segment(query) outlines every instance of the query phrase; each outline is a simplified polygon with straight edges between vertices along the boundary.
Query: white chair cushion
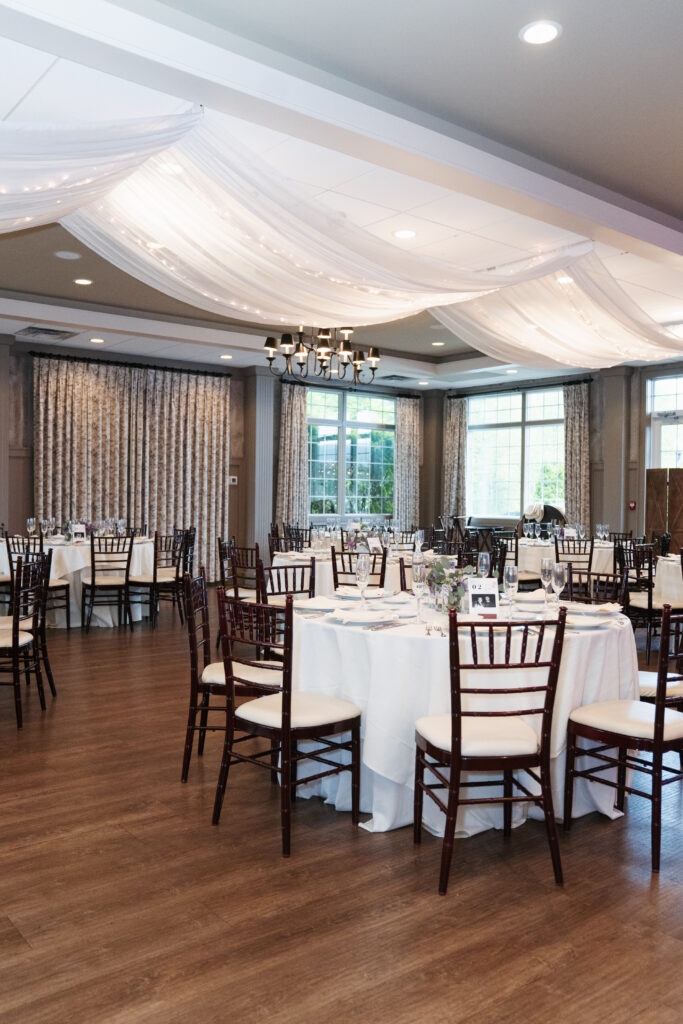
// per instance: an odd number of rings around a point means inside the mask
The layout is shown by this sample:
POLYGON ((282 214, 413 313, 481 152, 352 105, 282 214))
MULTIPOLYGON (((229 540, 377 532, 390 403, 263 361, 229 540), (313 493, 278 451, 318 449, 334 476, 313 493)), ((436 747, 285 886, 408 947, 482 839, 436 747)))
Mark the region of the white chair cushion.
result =
POLYGON ((540 574, 525 570, 519 570, 518 573, 518 581, 526 583, 527 582, 531 582, 540 581, 540 574))
MULTIPOLYGON (((139 575, 130 575, 129 582, 132 586, 134 584, 141 585, 149 585, 153 584, 154 580, 153 574, 143 574, 139 575)), ((156 581, 161 582, 162 580, 160 576, 158 576, 156 581)))
MULTIPOLYGON (((634 738, 654 739, 655 705, 637 700, 615 700, 594 703, 577 708, 569 716, 571 721, 594 728, 621 734, 634 738)), ((670 709, 665 709, 664 741, 683 738, 683 713, 670 709)))
MULTIPOLYGON (((123 587, 125 584, 125 575, 112 574, 110 575, 98 572, 96 575, 97 584, 98 586, 103 585, 109 587, 114 587, 118 586, 123 587)), ((88 574, 82 577, 82 584, 88 585, 92 585, 92 578, 90 574, 88 574)))
POLYGON ((49 588, 59 588, 69 586, 69 581, 65 579, 57 578, 49 580, 49 588))
MULTIPOLYGON (((639 689, 641 698, 655 698, 657 686, 657 672, 649 672, 640 670, 639 673, 639 689)), ((676 681, 667 685, 667 696, 671 697, 676 696, 683 696, 683 682, 676 681)))
POLYGON ((11 583, 11 577, 8 575, 3 575, 0 575, 0 585, 3 585, 11 583))
MULTIPOLYGON (((9 651, 12 647, 12 635, 11 628, 0 628, 0 649, 9 651)), ((27 632, 19 631, 18 636, 18 646, 23 647, 29 644, 33 641, 33 635, 27 632)))
MULTIPOLYGON (((241 679, 257 683, 263 683, 275 686, 281 685, 282 677, 282 662, 264 660, 263 664, 276 666, 279 671, 275 672, 270 669, 256 667, 239 663, 234 663, 235 673, 241 679)), ((204 684, 225 685, 224 665, 222 661, 217 661, 207 666, 204 670, 201 679, 204 684)))
MULTIPOLYGON (((644 592, 629 593, 629 604, 634 607, 644 609, 648 609, 648 594, 644 592)), ((656 599, 653 594, 652 608, 660 610, 663 608, 663 603, 660 599, 656 599)))
MULTIPOLYGON (((176 569, 173 567, 157 567, 157 581, 165 581, 167 582, 176 580, 176 569)), ((152 579, 150 574, 149 580, 151 583, 152 579)))
MULTIPOLYGON (((361 713, 360 709, 351 702, 323 694, 295 691, 291 694, 291 728, 307 728, 324 727, 338 721, 359 717, 361 713)), ((246 702, 237 709, 236 717, 252 723, 269 727, 280 727, 281 721, 282 694, 278 693, 246 702)))
MULTIPOLYGON (((463 717, 462 722, 462 755, 470 757, 507 756, 525 755, 538 753, 539 740, 535 731, 520 718, 510 716, 503 718, 477 718, 463 717)), ((441 749, 451 750, 451 716, 447 714, 422 717, 416 721, 416 731, 430 743, 441 749)))
MULTIPOLYGON (((267 600, 268 604, 277 607, 285 607, 287 594, 269 594, 267 596, 267 600)), ((292 597, 307 597, 307 594, 297 594, 292 597)))
MULTIPOLYGON (((257 600, 257 594, 256 590, 238 587, 238 596, 240 600, 250 603, 255 603, 257 600)), ((230 588, 226 588, 225 593, 227 597, 234 597, 234 589, 230 588)))

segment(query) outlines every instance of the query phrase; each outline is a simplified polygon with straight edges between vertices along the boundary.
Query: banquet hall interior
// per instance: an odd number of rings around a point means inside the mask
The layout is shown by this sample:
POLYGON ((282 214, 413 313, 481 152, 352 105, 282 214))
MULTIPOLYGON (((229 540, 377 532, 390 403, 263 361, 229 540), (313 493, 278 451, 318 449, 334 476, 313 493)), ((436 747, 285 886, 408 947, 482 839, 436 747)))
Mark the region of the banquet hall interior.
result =
POLYGON ((520 0, 319 3, 312 0, 0 0, 0 950, 0 1019, 22 1024, 263 1021, 449 1022, 680 1022, 683 944, 683 259, 682 7, 672 1, 520 0))

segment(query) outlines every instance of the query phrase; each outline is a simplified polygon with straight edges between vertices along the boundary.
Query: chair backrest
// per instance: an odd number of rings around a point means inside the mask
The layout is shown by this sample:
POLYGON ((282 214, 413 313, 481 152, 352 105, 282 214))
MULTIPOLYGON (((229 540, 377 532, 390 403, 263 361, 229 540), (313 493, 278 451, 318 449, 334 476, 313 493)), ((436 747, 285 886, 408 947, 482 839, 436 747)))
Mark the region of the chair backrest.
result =
POLYGON ((258 542, 252 547, 242 547, 230 542, 229 547, 229 554, 235 587, 253 590, 258 590, 258 576, 257 571, 258 565, 261 560, 258 542))
POLYGON ((568 575, 567 582, 568 601, 593 604, 612 603, 618 603, 624 606, 628 606, 628 574, 622 571, 615 573, 586 572, 575 566, 570 562, 567 568, 568 575))
POLYGON ((666 708, 672 707, 680 710, 681 696, 667 696, 667 689, 672 685, 683 685, 683 614, 671 615, 671 605, 664 604, 662 611, 655 705, 655 716, 654 737, 655 743, 663 741, 663 733, 666 708))
POLYGON ((106 583, 106 577, 108 573, 114 573, 118 575, 125 575, 126 580, 129 576, 131 559, 133 547, 133 539, 128 536, 117 537, 109 536, 97 537, 93 532, 90 536, 91 550, 91 574, 92 584, 96 583, 97 574, 101 575, 101 580, 106 583))
POLYGON ((566 609, 561 607, 558 619, 520 622, 460 625, 455 608, 449 611, 449 643, 452 749, 454 759, 460 756, 462 719, 466 717, 540 717, 540 757, 549 757, 552 715, 563 646, 566 609), (481 685, 476 685, 475 673, 482 673, 481 685))
POLYGON ((407 593, 410 589, 407 585, 407 579, 405 561, 402 557, 399 560, 399 574, 400 590, 407 593))
POLYGON ((220 631, 225 674, 228 729, 235 710, 235 695, 262 696, 282 692, 282 734, 288 733, 291 723, 291 677, 293 628, 292 595, 287 595, 284 607, 272 605, 245 603, 228 597, 222 587, 217 587, 217 595, 220 631), (254 681, 253 667, 259 669, 260 681, 254 681))
POLYGON ((265 566, 259 561, 259 584, 257 591, 261 602, 268 604, 269 598, 280 597, 289 594, 300 594, 310 598, 315 597, 315 558, 311 558, 309 564, 286 564, 275 566, 265 566))
POLYGON ((8 562, 10 581, 13 585, 16 562, 20 557, 24 562, 35 560, 36 556, 43 553, 43 544, 41 536, 30 537, 19 535, 6 535, 5 540, 8 562))
POLYGON ((508 541, 505 539, 499 539, 495 537, 490 557, 489 578, 497 577, 499 585, 503 585, 505 565, 507 564, 508 541))
MULTIPOLYGON (((337 551, 333 545, 331 551, 334 588, 336 591, 339 586, 356 586, 356 564, 359 552, 353 551, 337 551)), ((386 568, 387 551, 384 547, 381 554, 370 554, 370 567, 368 587, 384 587, 386 568)))
POLYGON ((127 530, 128 535, 133 538, 140 537, 148 537, 147 529, 147 525, 145 522, 142 526, 134 527, 136 526, 130 527, 127 530))
POLYGON ((653 531, 652 537, 652 541, 656 553, 664 557, 668 555, 671 542, 671 532, 665 532, 659 535, 653 531))
POLYGON ((592 566, 594 543, 593 539, 565 538, 561 539, 555 536, 555 554, 557 562, 572 563, 575 569, 590 573, 592 566))
POLYGON ((286 538, 277 534, 269 533, 268 538, 270 560, 272 562, 276 553, 285 553, 290 549, 286 538))
POLYGON ((629 530, 630 531, 609 531, 609 540, 615 543, 624 543, 632 539, 633 531, 629 530))
POLYGON ((393 543, 399 552, 414 552, 416 545, 414 532, 410 531, 395 531, 393 538, 393 543))
POLYGON ((181 558, 183 575, 188 572, 192 576, 196 541, 196 527, 191 527, 184 530, 183 541, 181 551, 181 558))
POLYGON ((48 556, 38 553, 35 557, 25 558, 20 556, 16 559, 10 605, 10 612, 12 619, 12 634, 13 646, 17 645, 19 632, 31 632, 36 638, 40 632, 45 612, 47 584, 50 560, 48 556))
POLYGON ((458 568, 464 568, 468 566, 472 566, 476 568, 480 549, 479 545, 476 539, 469 538, 464 542, 457 542, 455 546, 455 555, 458 568))
POLYGON ((301 527, 295 524, 286 524, 284 527, 284 536, 288 543, 289 550, 296 551, 301 551, 306 547, 310 546, 311 538, 311 528, 301 527))
POLYGON ((198 576, 193 578, 188 572, 183 576, 183 604, 188 634, 191 670, 191 686, 193 694, 197 692, 202 673, 211 660, 211 651, 208 600, 205 569, 200 567, 198 576))
POLYGON ((170 534, 161 534, 155 531, 154 540, 154 568, 155 576, 158 569, 174 569, 177 573, 181 564, 181 555, 183 539, 183 534, 175 531, 170 534))

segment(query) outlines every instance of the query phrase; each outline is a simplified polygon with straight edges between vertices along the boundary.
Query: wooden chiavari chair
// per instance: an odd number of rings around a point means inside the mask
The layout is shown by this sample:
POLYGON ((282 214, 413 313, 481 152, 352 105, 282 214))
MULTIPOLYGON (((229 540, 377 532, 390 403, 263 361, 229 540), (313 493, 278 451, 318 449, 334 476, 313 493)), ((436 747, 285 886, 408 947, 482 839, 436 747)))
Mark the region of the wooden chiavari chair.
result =
POLYGON ((555 537, 555 562, 572 563, 576 571, 591 572, 592 566, 594 543, 593 539, 563 538, 555 537))
POLYGON ((594 604, 618 603, 627 609, 629 599, 627 583, 627 576, 623 573, 609 573, 587 572, 577 568, 570 562, 567 567, 567 599, 571 602, 594 604))
POLYGON ((214 803, 213 824, 219 823, 230 767, 238 763, 250 764, 278 774, 280 780, 282 852, 285 857, 290 855, 291 805, 297 786, 331 775, 351 772, 352 822, 358 824, 360 803, 360 709, 350 702, 319 693, 311 693, 292 688, 292 642, 293 634, 292 595, 287 596, 285 607, 249 604, 228 598, 219 587, 218 600, 225 672, 226 724, 224 747, 214 803), (262 737, 269 742, 269 749, 243 754, 240 743, 262 737), (298 766, 301 761, 319 764, 323 769, 302 778, 298 777, 298 766), (273 664, 262 661, 258 655, 265 648, 279 659, 273 664), (235 697, 246 692, 254 698, 237 706, 235 697), (350 764, 332 760, 343 752, 350 753, 350 764), (306 743, 306 752, 299 752, 299 743, 306 743))
POLYGON ((564 827, 567 831, 571 826, 574 779, 585 778, 592 783, 606 785, 617 789, 616 807, 624 811, 626 793, 642 796, 652 802, 651 831, 651 863, 653 872, 659 872, 661 837, 661 800, 663 787, 683 780, 683 717, 680 694, 675 692, 683 683, 683 615, 672 615, 670 605, 665 604, 662 610, 659 658, 654 697, 648 702, 641 700, 618 700, 598 702, 580 707, 570 713, 568 725, 564 812, 564 827), (643 774, 651 778, 651 785, 646 791, 626 782, 630 772, 643 774), (679 752, 679 769, 674 769, 665 764, 663 758, 668 752, 679 752), (583 770, 576 767, 576 759, 584 756, 591 760, 583 770), (617 784, 600 773, 617 769, 617 784), (615 748, 619 751, 617 757, 611 751, 615 748), (651 754, 649 758, 641 757, 642 753, 651 754))
POLYGON ((35 674, 37 688, 41 709, 46 708, 41 665, 41 619, 45 613, 46 574, 49 570, 47 557, 41 553, 34 557, 18 557, 15 563, 11 602, 11 615, 7 627, 0 629, 0 685, 12 687, 14 698, 17 727, 22 729, 23 717, 21 690, 21 674, 25 674, 27 683, 31 673, 35 674), (8 681, 3 681, 3 677, 10 677, 8 681))
POLYGON ((459 625, 456 610, 449 611, 450 714, 426 716, 417 720, 414 813, 414 842, 421 842, 423 800, 425 793, 446 815, 438 892, 446 894, 452 856, 458 807, 478 803, 503 803, 504 836, 511 835, 513 803, 531 801, 543 810, 556 883, 563 883, 559 845, 555 826, 550 773, 550 741, 553 709, 563 646, 566 609, 561 609, 557 620, 509 624, 459 625), (461 789, 501 786, 502 796, 461 798, 461 789), (461 773, 502 773, 502 778, 469 779, 461 783, 461 773), (549 659, 542 651, 548 629, 554 629, 554 638, 549 659), (495 688, 487 678, 478 687, 476 677, 480 671, 497 675, 495 688), (523 781, 512 772, 526 772, 531 781, 523 781), (530 718, 539 722, 538 730, 530 725, 530 718), (445 802, 437 793, 446 789, 445 802), (507 686, 505 676, 512 673, 507 686))
POLYGON ((94 607, 117 605, 119 627, 127 622, 133 632, 132 607, 130 597, 130 569, 133 541, 129 536, 119 537, 97 537, 91 533, 91 561, 90 572, 82 578, 81 615, 81 625, 88 633, 90 626, 94 607))
MULTIPOLYGON (((356 563, 359 552, 353 551, 338 551, 332 545, 331 554, 334 589, 336 590, 341 586, 356 586, 356 563)), ((385 583, 387 551, 384 547, 381 554, 370 554, 370 568, 368 582, 368 588, 378 587, 383 588, 385 583)))
POLYGON ((276 566, 264 566, 259 561, 259 588, 260 600, 263 604, 285 606, 287 594, 310 598, 315 597, 315 558, 311 558, 309 564, 284 564, 276 566))

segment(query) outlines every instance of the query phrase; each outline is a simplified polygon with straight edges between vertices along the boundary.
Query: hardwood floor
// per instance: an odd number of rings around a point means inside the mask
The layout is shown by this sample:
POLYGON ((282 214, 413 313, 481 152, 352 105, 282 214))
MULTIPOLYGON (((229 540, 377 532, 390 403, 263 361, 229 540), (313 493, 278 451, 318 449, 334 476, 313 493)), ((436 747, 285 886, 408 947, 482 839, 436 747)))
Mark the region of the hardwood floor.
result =
POLYGON ((209 737, 203 763, 193 758, 188 786, 179 783, 187 698, 187 658, 184 632, 164 606, 158 630, 51 631, 49 638, 59 696, 41 714, 34 686, 25 692, 25 728, 17 733, 10 689, 0 689, 1 824, 0 829, 0 1019, 6 1024, 88 1024, 252 1022, 508 1024, 575 1021, 606 1024, 679 1024, 683 991, 683 877, 680 854, 683 795, 677 786, 665 794, 661 875, 652 879, 649 863, 649 803, 633 799, 625 817, 613 823, 595 815, 577 821, 568 837, 560 836, 566 885, 556 888, 542 824, 529 821, 507 841, 492 831, 457 844, 448 896, 436 895, 440 842, 427 835, 416 850, 409 828, 371 836, 319 801, 298 801, 294 809, 293 856, 281 859, 278 794, 265 774, 233 768, 220 827, 210 825, 220 746, 219 736, 209 737))

